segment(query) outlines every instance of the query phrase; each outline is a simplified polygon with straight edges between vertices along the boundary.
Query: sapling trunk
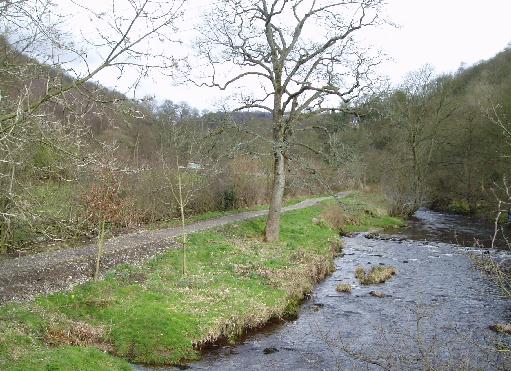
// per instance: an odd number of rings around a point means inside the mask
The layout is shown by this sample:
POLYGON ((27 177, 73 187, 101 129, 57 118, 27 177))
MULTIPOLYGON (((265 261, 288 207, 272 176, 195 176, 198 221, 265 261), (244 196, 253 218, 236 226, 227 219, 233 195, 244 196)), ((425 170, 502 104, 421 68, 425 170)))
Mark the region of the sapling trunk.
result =
POLYGON ((185 275, 186 273, 186 242, 187 236, 185 232, 185 222, 184 203, 182 191, 182 181, 180 172, 179 167, 179 161, 177 158, 177 169, 178 181, 179 199, 179 203, 181 219, 182 233, 183 231, 182 240, 182 258, 183 256, 182 265, 182 274, 185 275))
POLYGON ((94 276, 94 280, 98 280, 99 276, 99 274, 100 264, 103 252, 104 247, 105 233, 105 222, 104 220, 99 222, 99 232, 97 250, 96 260, 96 264, 94 276))

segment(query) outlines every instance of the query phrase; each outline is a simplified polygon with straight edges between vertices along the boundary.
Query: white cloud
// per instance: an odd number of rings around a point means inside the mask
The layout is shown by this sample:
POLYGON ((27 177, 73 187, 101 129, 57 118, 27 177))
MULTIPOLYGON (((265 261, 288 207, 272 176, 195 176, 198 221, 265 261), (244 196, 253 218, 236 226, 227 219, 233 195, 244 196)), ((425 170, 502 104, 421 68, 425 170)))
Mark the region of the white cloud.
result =
MULTIPOLYGON (((415 70, 427 63, 431 64, 437 73, 454 72, 462 62, 470 65, 484 59, 488 59, 506 47, 511 40, 511 27, 509 27, 509 16, 511 12, 511 1, 507 0, 388 0, 386 10, 389 19, 401 26, 399 29, 390 27, 365 35, 366 41, 382 49, 394 61, 384 63, 381 67, 381 72, 389 76, 394 83, 398 83, 409 71, 415 70)), ((144 81, 137 91, 137 96, 154 95, 158 99, 169 99, 177 102, 184 101, 200 109, 214 109, 216 103, 222 96, 218 90, 188 86, 172 86, 172 79, 155 74, 144 81)), ((185 42, 178 53, 186 53, 190 51, 194 26, 200 19, 200 15, 212 0, 194 0, 188 2, 188 8, 184 19, 180 24, 181 30, 180 35, 185 42)), ((86 1, 90 8, 105 2, 99 0, 86 1)), ((111 86, 107 75, 99 81, 111 86)), ((82 19, 77 26, 88 27, 86 20, 82 19)))

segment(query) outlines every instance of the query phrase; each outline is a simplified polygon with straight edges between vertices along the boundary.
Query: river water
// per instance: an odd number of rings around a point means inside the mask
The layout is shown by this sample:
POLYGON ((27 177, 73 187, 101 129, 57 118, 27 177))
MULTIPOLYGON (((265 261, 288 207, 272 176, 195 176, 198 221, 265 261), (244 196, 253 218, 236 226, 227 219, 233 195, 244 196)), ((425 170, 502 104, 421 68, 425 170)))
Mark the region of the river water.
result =
POLYGON ((316 287, 311 298, 304 303, 298 319, 268 328, 245 339, 241 344, 234 346, 220 346, 207 352, 201 361, 188 365, 191 370, 280 370, 423 369, 511 370, 511 355, 502 349, 511 346, 510 336, 495 333, 488 328, 494 323, 511 323, 510 301, 501 297, 498 287, 473 266, 469 255, 494 256, 498 259, 508 259, 507 252, 494 252, 451 244, 457 242, 472 247, 474 239, 487 242, 491 228, 467 219, 426 210, 419 210, 407 229, 395 237, 361 234, 345 239, 344 255, 336 259, 337 271, 316 287), (383 285, 361 286, 354 277, 355 268, 360 264, 366 268, 383 264, 396 266, 398 274, 383 285), (340 294, 334 289, 339 282, 351 283, 353 290, 351 294, 340 294), (380 299, 369 294, 375 289, 386 296, 380 299))

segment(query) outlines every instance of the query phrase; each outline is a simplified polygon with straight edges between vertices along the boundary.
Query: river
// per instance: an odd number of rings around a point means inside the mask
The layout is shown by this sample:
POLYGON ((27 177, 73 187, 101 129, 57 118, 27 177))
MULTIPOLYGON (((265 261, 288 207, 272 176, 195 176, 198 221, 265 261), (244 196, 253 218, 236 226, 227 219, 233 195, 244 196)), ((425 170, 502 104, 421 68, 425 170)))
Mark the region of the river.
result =
POLYGON ((511 323, 510 301, 500 296, 500 289, 473 265, 470 255, 493 256, 498 260, 511 257, 507 252, 471 248, 475 240, 487 244, 491 238, 491 228, 473 220, 447 214, 420 209, 407 227, 396 236, 377 236, 362 234, 346 238, 342 256, 336 259, 336 271, 316 287, 310 299, 305 302, 296 320, 273 326, 246 338, 242 343, 235 346, 220 346, 205 353, 201 361, 188 365, 191 370, 280 370, 421 369, 483 370, 511 369, 511 355, 502 349, 511 346, 510 336, 495 333, 488 328, 494 323, 511 323), (354 276, 354 271, 359 264, 367 268, 377 265, 392 265, 397 268, 398 274, 384 285, 360 286, 354 276), (335 287, 340 282, 348 282, 354 287, 351 294, 336 293, 335 287), (380 299, 369 294, 375 289, 386 296, 380 299))

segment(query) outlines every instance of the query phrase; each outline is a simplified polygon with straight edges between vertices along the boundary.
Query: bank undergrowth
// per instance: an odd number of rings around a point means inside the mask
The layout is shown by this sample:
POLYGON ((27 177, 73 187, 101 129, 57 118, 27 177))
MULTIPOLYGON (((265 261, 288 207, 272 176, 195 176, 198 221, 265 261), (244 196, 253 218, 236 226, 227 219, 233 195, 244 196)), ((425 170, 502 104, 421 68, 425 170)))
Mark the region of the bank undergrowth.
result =
MULTIPOLYGON (((149 364, 175 364, 198 358, 203 345, 222 339, 234 341, 248 329, 260 327, 270 320, 296 315, 301 298, 313 289, 313 285, 334 269, 333 259, 340 246, 337 230, 326 223, 314 223, 313 219, 320 218, 325 209, 333 204, 329 201, 317 206, 283 214, 280 242, 271 244, 260 241, 265 224, 262 218, 224 227, 220 229, 191 235, 187 245, 188 272, 186 276, 181 275, 181 250, 171 250, 159 256, 143 267, 123 265, 111 271, 103 281, 86 283, 69 292, 40 297, 36 301, 20 304, 10 304, 0 307, 0 369, 13 370, 46 369, 77 370, 130 369, 129 362, 149 364)), ((346 199, 350 223, 344 227, 352 230, 368 228, 370 222, 376 225, 394 225, 398 220, 389 220, 382 210, 382 205, 367 195, 355 194, 346 199)))

